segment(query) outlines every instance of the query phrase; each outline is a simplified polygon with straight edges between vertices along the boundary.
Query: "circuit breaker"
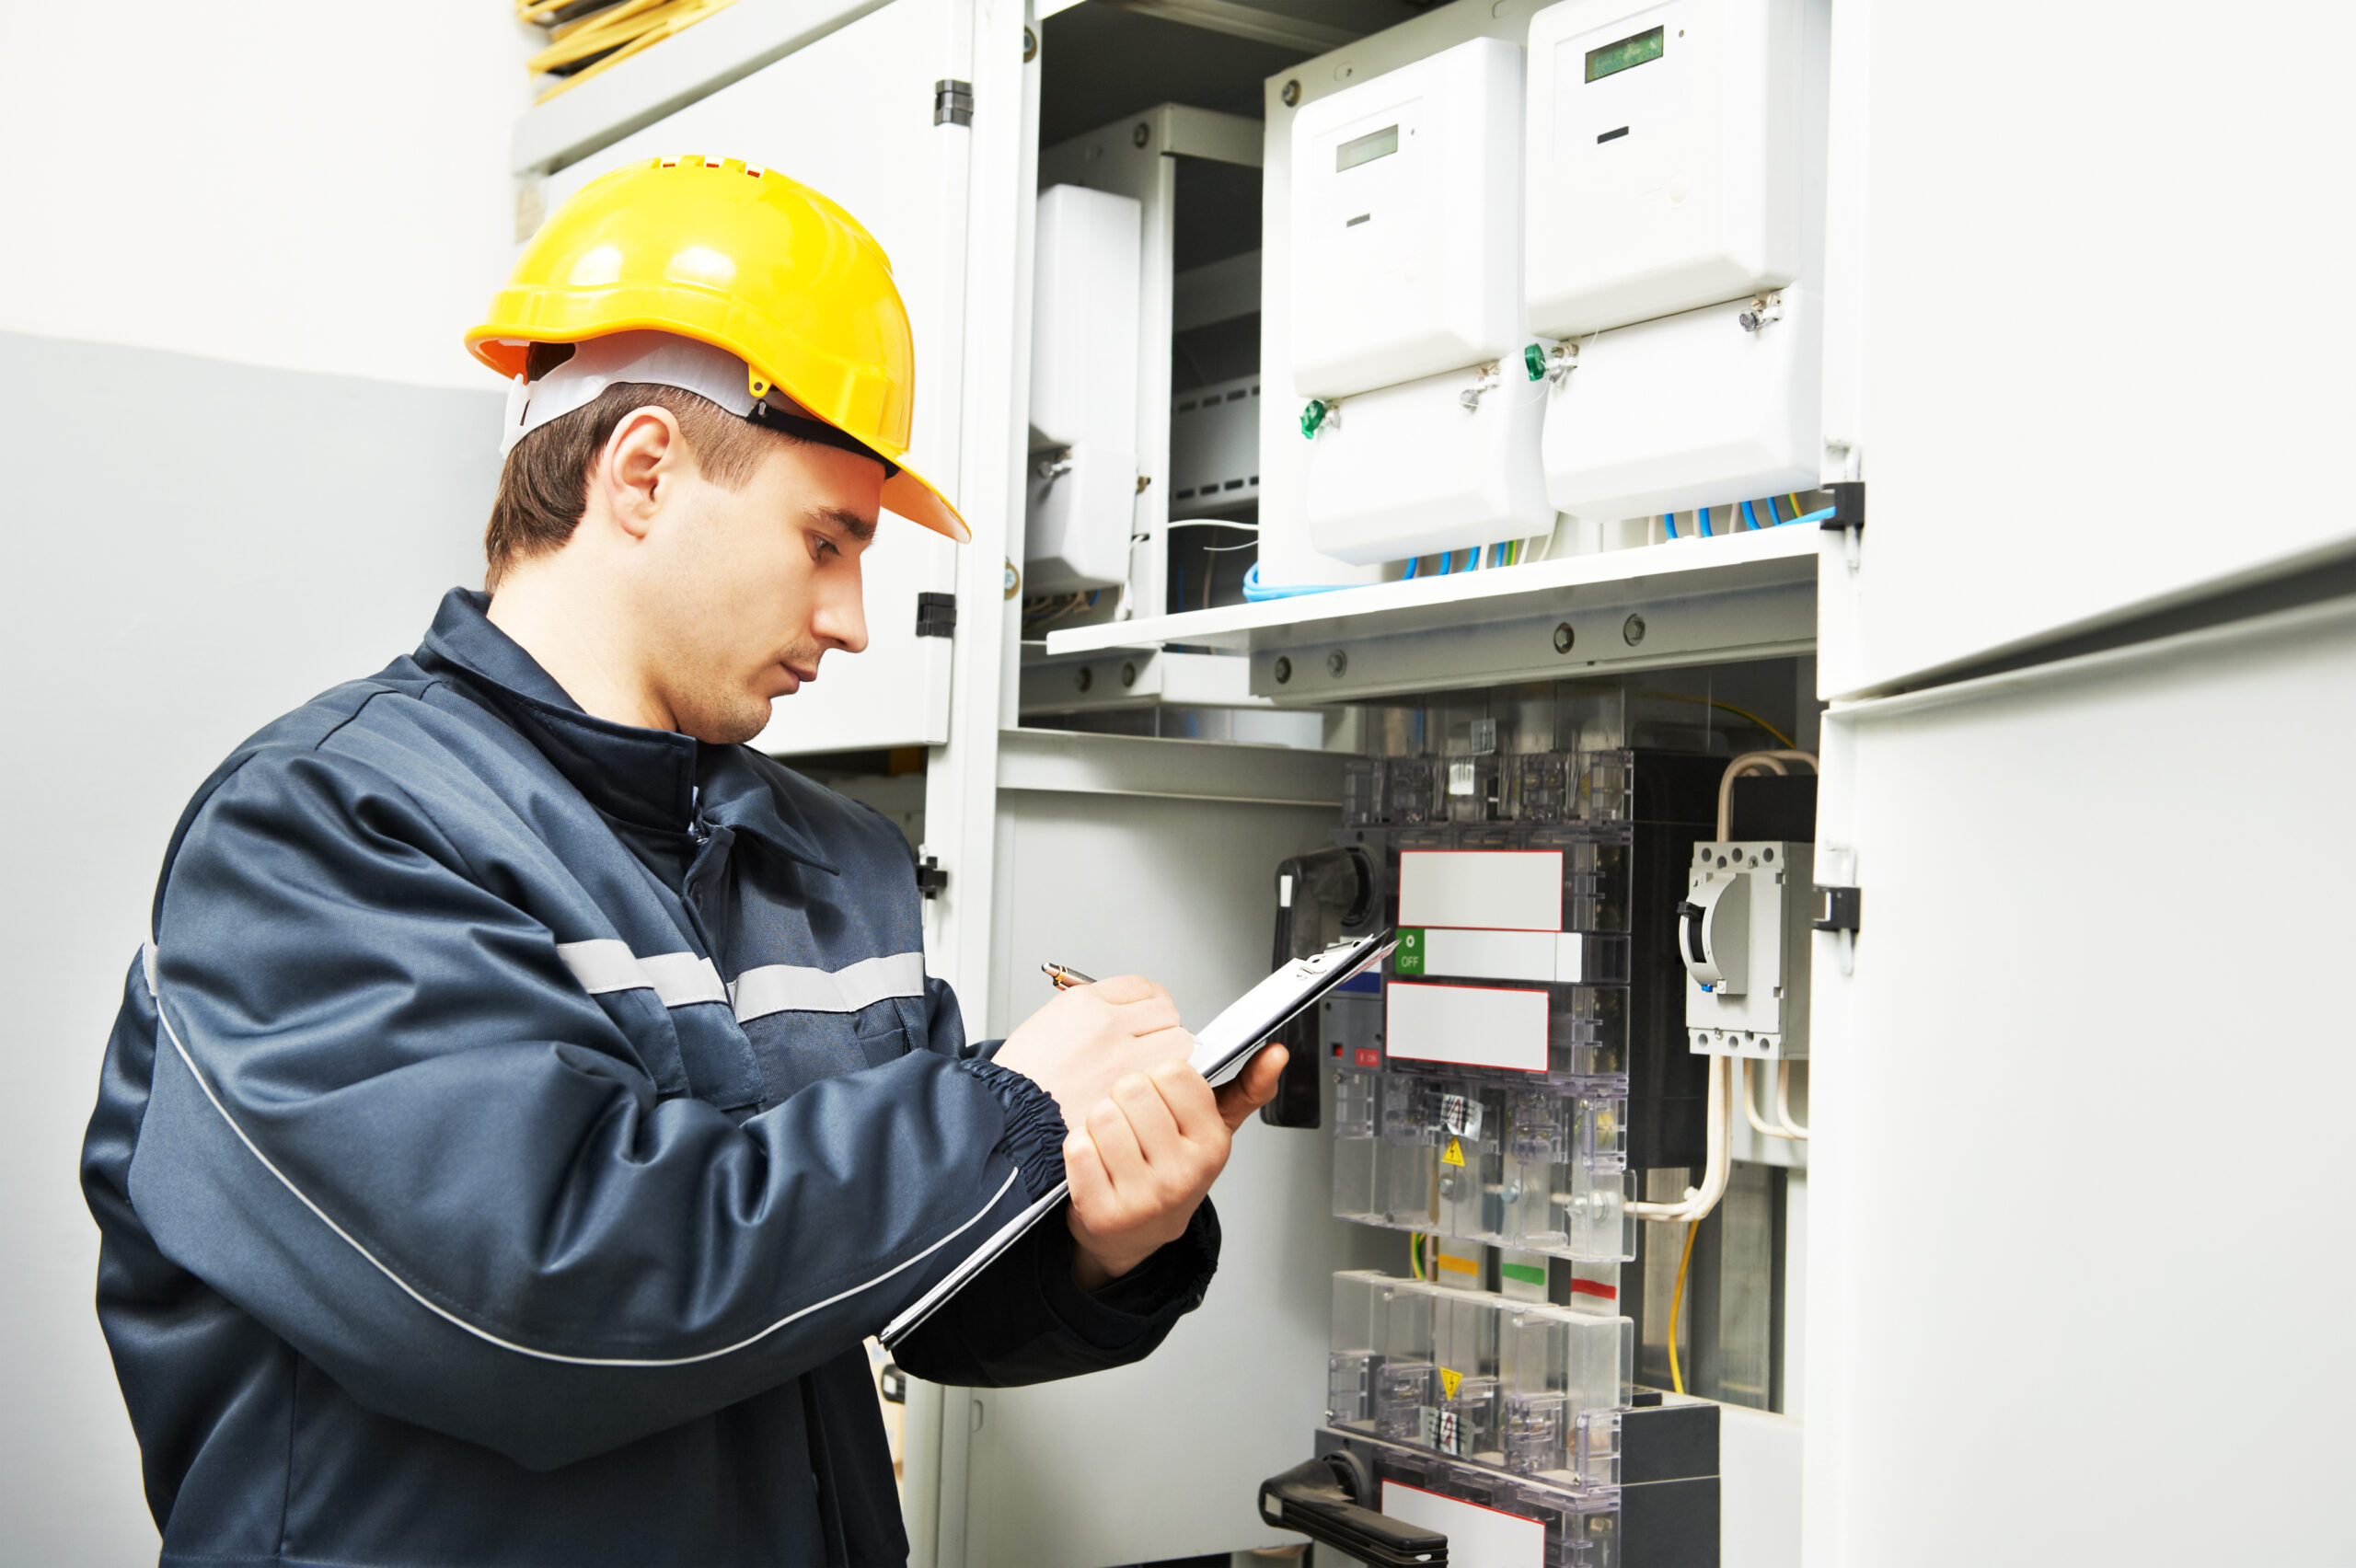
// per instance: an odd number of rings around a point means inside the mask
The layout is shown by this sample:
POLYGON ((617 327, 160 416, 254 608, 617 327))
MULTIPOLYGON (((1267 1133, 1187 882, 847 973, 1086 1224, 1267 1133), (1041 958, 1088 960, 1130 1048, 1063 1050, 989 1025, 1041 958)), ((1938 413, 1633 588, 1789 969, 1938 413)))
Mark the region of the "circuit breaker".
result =
POLYGON ((1813 846, 1786 842, 1704 841, 1696 845, 1685 898, 1678 910, 1677 946, 1688 975, 1686 1020, 1692 1052, 1779 1061, 1804 1059, 1807 1054, 1813 846))
POLYGON ((1077 186, 1057 184, 1040 193, 1037 206, 1029 467, 1026 477, 1026 579, 1031 593, 1055 593, 1116 584, 1126 575, 1136 493, 1142 205, 1134 199, 1077 186))
POLYGON ((1525 329, 1521 285, 1522 49, 1507 40, 1477 38, 1303 107, 1291 126, 1291 369, 1295 391, 1304 398, 1331 398, 1471 366, 1518 352, 1525 329))
POLYGON ((1581 335, 1784 287, 1800 279, 1806 260, 1807 181, 1823 179, 1805 159, 1804 107, 1808 83, 1803 35, 1806 0, 1565 0, 1531 18, 1526 153, 1526 270, 1531 329, 1554 335, 1581 335))

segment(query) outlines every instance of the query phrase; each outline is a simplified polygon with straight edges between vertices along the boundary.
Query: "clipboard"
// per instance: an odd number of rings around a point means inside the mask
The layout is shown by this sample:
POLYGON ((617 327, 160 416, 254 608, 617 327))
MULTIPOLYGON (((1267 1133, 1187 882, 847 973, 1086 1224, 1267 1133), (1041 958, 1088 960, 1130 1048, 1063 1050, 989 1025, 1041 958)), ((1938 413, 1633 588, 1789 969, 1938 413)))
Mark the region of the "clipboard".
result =
MULTIPOLYGON (((1244 993, 1198 1032, 1190 1063, 1214 1086, 1231 1080, 1281 1027, 1345 982, 1382 960, 1396 944, 1396 932, 1386 929, 1366 938, 1336 943, 1311 957, 1290 961, 1244 993)), ((940 1281, 885 1327, 880 1337, 888 1349, 912 1331, 1044 1217, 1057 1209, 1068 1194, 1068 1182, 1059 1179, 1053 1188, 986 1240, 940 1281)))

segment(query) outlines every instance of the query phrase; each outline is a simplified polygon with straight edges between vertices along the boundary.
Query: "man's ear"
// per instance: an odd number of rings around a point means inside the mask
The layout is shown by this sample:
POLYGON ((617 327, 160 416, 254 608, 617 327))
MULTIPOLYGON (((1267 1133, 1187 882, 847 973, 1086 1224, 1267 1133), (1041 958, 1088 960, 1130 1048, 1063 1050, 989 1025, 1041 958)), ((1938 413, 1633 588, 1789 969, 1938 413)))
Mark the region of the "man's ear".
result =
POLYGON ((643 538, 672 489, 694 465, 674 413, 657 404, 634 409, 620 421, 607 441, 591 475, 592 489, 604 496, 607 509, 620 527, 634 538, 643 538))

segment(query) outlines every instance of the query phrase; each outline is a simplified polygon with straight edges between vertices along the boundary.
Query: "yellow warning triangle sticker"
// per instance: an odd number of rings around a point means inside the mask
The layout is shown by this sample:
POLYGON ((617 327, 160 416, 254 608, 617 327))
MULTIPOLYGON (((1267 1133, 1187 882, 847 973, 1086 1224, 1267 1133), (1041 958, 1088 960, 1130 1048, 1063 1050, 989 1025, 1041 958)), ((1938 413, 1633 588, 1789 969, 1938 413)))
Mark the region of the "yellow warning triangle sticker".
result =
POLYGON ((1441 1156, 1442 1164, 1461 1168, 1466 1165, 1460 1138, 1451 1137, 1441 1156))
POLYGON ((1439 1374, 1443 1388, 1445 1400, 1452 1401, 1456 1398, 1459 1387, 1463 1379, 1463 1374, 1448 1368, 1439 1368, 1439 1374))

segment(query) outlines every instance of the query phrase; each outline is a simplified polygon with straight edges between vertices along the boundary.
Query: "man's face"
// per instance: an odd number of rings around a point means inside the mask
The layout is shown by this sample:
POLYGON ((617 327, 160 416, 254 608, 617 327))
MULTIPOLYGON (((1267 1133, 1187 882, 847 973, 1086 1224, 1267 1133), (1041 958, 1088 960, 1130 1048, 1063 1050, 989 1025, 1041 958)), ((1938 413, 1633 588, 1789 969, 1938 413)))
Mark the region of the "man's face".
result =
POLYGON ((712 744, 749 741, 768 725, 772 702, 816 678, 822 656, 831 648, 856 654, 868 645, 861 602, 861 558, 876 526, 884 472, 877 461, 834 448, 774 439, 749 481, 734 492, 711 483, 692 468, 679 477, 675 525, 663 531, 661 569, 641 578, 650 666, 657 692, 679 731, 712 744))

